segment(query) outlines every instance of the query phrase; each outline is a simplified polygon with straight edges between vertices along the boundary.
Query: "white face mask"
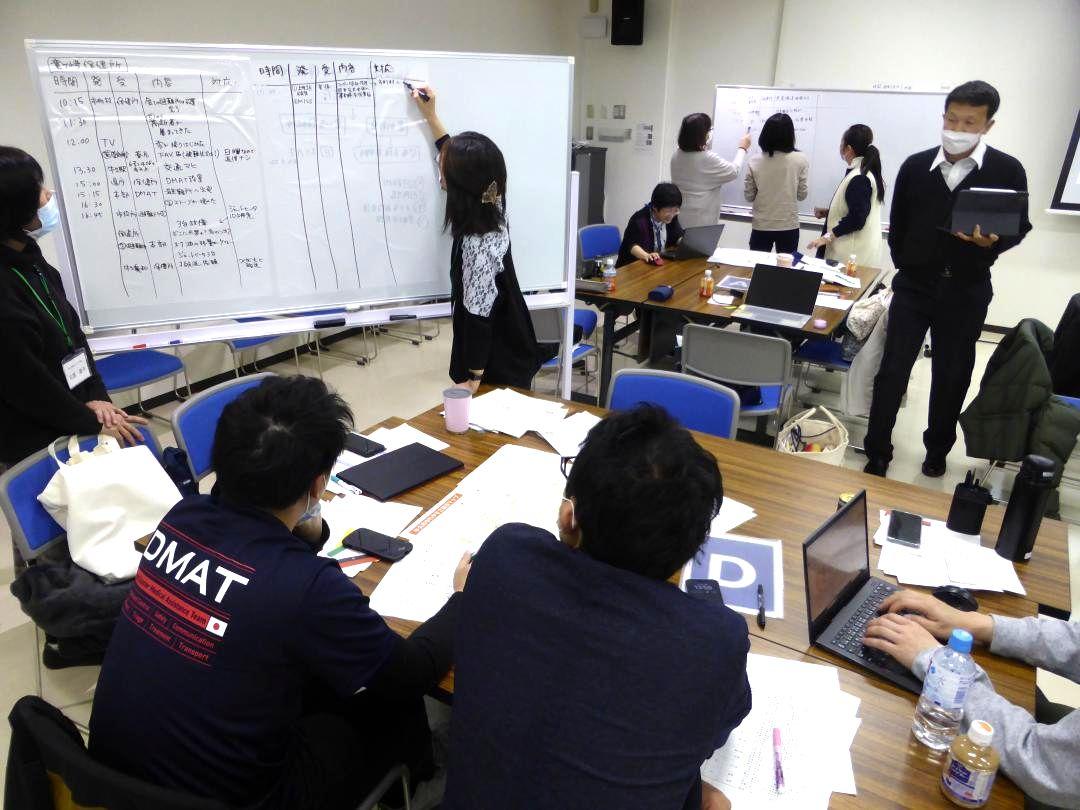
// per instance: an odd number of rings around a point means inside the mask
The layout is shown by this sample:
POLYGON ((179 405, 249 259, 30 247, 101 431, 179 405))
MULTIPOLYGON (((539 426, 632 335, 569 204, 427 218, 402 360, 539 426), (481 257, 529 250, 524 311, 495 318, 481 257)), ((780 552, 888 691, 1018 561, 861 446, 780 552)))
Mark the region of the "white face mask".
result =
POLYGON ((949 155, 961 154, 975 148, 979 142, 981 137, 980 133, 954 131, 948 129, 944 129, 941 136, 943 149, 949 155))
POLYGON ((54 193, 47 203, 38 210, 38 218, 41 223, 40 227, 32 231, 27 231, 28 235, 37 240, 51 232, 59 225, 60 219, 60 214, 56 195, 54 193))

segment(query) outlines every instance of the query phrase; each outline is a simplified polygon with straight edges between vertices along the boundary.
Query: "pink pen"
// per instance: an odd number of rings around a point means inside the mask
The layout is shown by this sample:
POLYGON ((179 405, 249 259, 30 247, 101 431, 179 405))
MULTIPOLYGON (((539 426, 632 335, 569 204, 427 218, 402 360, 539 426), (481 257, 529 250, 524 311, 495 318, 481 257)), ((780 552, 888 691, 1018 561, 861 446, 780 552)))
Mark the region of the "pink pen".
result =
POLYGON ((778 792, 784 785, 784 778, 782 766, 781 751, 781 735, 779 727, 773 727, 773 734, 774 773, 775 783, 775 788, 778 792))

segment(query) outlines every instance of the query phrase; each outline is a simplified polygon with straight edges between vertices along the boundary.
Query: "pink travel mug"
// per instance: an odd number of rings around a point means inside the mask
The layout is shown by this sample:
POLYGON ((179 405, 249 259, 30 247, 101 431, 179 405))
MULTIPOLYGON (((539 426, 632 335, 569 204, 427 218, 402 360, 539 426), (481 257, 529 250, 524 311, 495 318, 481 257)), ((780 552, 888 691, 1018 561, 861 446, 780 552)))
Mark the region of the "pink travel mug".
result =
POLYGON ((445 425, 448 432, 458 434, 467 432, 469 425, 469 409, 471 394, 467 389, 454 387, 443 390, 445 425))

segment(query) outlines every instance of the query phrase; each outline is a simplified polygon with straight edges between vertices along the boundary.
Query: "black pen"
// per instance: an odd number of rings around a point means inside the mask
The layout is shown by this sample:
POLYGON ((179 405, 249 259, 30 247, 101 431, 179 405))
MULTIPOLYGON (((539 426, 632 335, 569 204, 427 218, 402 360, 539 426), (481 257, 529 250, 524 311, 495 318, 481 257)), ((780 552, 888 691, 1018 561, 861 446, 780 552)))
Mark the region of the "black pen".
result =
POLYGON ((759 628, 764 629, 766 626, 765 607, 765 597, 762 583, 757 585, 757 602, 758 606, 757 621, 759 628))
MULTIPOLYGON (((430 100, 430 96, 422 89, 416 91, 421 99, 426 102, 430 100)), ((413 84, 408 81, 403 80, 403 83, 407 90, 411 92, 414 90, 413 84)))

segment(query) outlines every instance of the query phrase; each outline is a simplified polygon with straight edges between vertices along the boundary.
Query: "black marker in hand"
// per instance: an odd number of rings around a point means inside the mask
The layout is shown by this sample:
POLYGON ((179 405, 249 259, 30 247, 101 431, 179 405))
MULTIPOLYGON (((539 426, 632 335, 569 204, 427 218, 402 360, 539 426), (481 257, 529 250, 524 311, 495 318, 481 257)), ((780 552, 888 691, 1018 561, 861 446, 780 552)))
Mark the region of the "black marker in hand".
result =
POLYGON ((416 90, 413 84, 408 81, 403 80, 403 84, 409 92, 416 91, 420 99, 426 102, 430 100, 430 96, 422 89, 416 90))

